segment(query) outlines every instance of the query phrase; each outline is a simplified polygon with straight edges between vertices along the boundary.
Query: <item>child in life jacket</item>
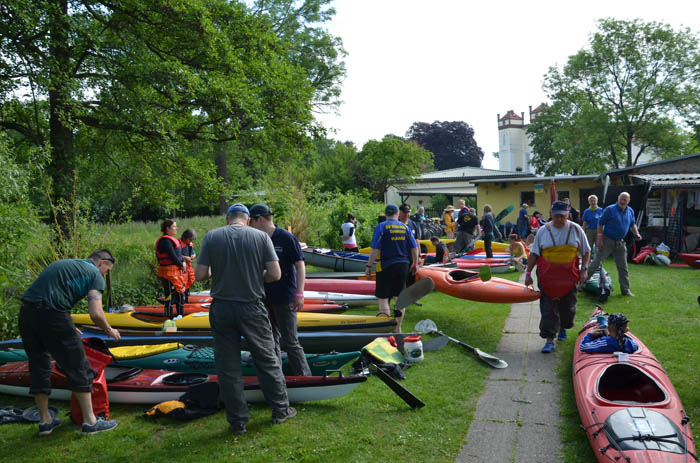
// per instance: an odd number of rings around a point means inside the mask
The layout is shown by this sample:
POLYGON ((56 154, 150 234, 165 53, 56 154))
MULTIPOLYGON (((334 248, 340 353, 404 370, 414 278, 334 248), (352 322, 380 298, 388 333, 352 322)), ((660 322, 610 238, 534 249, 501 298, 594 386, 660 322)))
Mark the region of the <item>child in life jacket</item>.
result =
POLYGON ((625 335, 628 330, 628 319, 624 314, 618 313, 613 313, 605 320, 604 316, 599 319, 599 328, 587 333, 582 340, 579 346, 580 352, 593 353, 609 353, 618 352, 633 353, 639 348, 633 339, 625 335))

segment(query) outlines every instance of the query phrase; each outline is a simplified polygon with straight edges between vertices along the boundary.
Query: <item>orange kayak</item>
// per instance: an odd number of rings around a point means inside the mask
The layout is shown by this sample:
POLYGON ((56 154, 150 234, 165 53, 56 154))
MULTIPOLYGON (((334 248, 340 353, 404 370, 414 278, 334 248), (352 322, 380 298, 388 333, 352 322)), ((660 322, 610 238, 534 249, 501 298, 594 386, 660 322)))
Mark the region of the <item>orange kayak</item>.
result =
POLYGON ((519 283, 504 279, 495 277, 485 282, 480 279, 477 272, 472 272, 467 270, 450 268, 419 267, 416 274, 416 279, 430 278, 434 281, 436 290, 455 297, 480 302, 507 303, 516 303, 533 301, 539 299, 540 295, 539 291, 535 291, 519 283))

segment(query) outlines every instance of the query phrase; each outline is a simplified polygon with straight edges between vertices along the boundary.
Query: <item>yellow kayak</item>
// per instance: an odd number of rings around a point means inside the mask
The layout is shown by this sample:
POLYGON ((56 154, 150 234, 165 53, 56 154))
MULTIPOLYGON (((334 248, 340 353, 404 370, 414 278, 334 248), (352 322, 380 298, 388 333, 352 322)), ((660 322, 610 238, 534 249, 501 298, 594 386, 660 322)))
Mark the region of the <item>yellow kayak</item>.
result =
MULTIPOLYGON (((497 252, 505 251, 509 251, 509 243, 493 242, 492 243, 491 245, 492 251, 499 251, 497 252)), ((474 248, 477 249, 484 249, 484 241, 482 240, 478 240, 474 242, 474 248)))
MULTIPOLYGON (((393 331, 396 325, 396 320, 392 317, 315 313, 299 312, 298 317, 298 330, 303 331, 373 332, 384 333, 393 331)), ((106 313, 105 316, 109 324, 117 329, 121 328, 158 331, 162 329, 167 318, 155 315, 128 312, 124 313, 106 313)), ((198 312, 174 321, 178 330, 192 330, 203 331, 210 330, 209 312, 198 312)), ((76 325, 93 326, 94 324, 88 314, 71 314, 73 321, 76 325)))
MULTIPOLYGON (((419 245, 423 246, 428 250, 425 252, 435 252, 436 248, 435 247, 430 240, 419 240, 419 245)), ((448 249, 450 249, 450 245, 454 244, 455 238, 440 238, 440 242, 441 241, 448 245, 448 249)), ((359 250, 360 253, 366 254, 370 254, 371 250, 371 247, 367 247, 359 250)), ((483 241, 482 243, 482 249, 483 247, 483 241)))

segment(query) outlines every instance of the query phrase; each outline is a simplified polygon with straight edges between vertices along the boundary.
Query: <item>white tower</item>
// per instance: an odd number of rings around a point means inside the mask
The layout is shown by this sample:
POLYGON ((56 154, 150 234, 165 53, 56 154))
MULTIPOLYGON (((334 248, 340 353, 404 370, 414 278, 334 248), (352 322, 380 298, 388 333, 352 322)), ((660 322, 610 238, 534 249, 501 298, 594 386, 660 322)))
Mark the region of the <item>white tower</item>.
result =
POLYGON ((498 113, 499 147, 499 169, 506 171, 520 171, 524 173, 532 173, 529 163, 531 153, 526 132, 527 124, 526 126, 523 112, 519 117, 513 110, 509 110, 502 118, 498 113))

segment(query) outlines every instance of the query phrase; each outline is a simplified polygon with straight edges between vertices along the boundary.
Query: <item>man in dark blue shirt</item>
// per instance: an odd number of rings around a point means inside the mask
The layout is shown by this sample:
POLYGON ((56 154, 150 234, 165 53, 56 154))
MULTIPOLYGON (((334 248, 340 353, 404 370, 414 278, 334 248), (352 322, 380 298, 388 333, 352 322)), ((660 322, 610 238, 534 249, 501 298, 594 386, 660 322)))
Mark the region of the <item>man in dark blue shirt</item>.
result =
POLYGON ((270 208, 265 204, 260 203, 252 206, 250 210, 250 226, 266 233, 270 236, 276 253, 278 257, 282 275, 280 280, 270 283, 265 283, 265 304, 268 310, 273 330, 276 351, 281 361, 281 350, 287 352, 291 372, 293 376, 311 376, 311 372, 306 359, 304 351, 298 340, 297 313, 304 305, 305 266, 303 253, 297 239, 290 233, 274 224, 270 208))
POLYGON ((634 296, 630 289, 629 277, 627 265, 627 251, 624 239, 628 232, 632 230, 635 240, 640 240, 641 238, 636 225, 634 211, 628 206, 630 199, 629 193, 623 191, 618 197, 617 203, 606 207, 598 223, 596 244, 598 251, 589 268, 588 274, 591 275, 598 271, 602 262, 612 254, 618 270, 620 287, 622 296, 634 296))

